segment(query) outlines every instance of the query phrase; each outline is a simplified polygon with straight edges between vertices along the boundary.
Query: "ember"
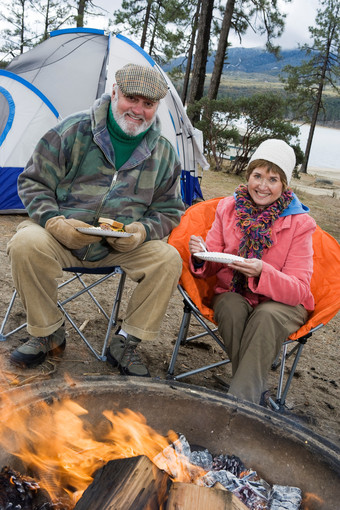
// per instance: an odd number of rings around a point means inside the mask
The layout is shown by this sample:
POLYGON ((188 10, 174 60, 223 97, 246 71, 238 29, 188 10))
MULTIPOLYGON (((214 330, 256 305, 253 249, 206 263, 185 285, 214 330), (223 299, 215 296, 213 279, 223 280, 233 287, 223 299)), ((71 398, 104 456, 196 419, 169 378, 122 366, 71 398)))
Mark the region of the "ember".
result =
POLYGON ((67 510, 70 508, 62 502, 52 503, 46 493, 42 491, 38 483, 29 477, 25 477, 5 465, 0 473, 0 510, 67 510))

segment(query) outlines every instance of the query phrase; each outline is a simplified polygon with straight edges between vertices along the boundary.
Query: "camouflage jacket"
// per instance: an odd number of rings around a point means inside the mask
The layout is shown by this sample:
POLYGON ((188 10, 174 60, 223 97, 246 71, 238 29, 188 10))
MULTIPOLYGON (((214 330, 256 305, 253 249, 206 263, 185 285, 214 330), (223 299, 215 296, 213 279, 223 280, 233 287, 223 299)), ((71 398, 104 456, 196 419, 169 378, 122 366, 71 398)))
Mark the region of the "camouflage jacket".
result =
MULTIPOLYGON (((125 224, 140 221, 145 227, 147 234, 146 240, 163 239, 178 224, 184 209, 180 191, 180 178, 181 166, 174 149, 170 142, 160 135, 160 127, 158 118, 154 123, 126 163, 117 171, 115 167, 115 155, 106 125, 110 96, 106 94, 97 99, 90 111, 80 112, 69 116, 44 135, 37 145, 33 154, 18 180, 18 193, 30 217, 43 227, 49 218, 60 215, 81 220, 92 225, 97 225, 99 216, 109 217, 125 224)), ((93 261, 103 259, 112 250, 104 239, 81 250, 73 251, 78 258, 93 261)))

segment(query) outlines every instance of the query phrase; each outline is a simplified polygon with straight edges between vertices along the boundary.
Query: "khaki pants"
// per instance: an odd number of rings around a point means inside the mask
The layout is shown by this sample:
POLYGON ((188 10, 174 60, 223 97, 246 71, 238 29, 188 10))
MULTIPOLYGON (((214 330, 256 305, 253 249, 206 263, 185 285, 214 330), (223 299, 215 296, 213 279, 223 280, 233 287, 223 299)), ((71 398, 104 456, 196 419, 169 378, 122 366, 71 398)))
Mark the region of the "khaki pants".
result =
POLYGON ((253 308, 243 296, 232 292, 226 292, 215 297, 213 302, 214 316, 225 345, 227 353, 232 363, 232 381, 230 386, 229 393, 240 399, 246 400, 259 404, 261 394, 265 389, 267 376, 272 364, 288 336, 299 329, 307 319, 308 313, 302 305, 292 306, 272 301, 266 301, 253 308))
POLYGON ((162 241, 148 241, 129 253, 114 252, 103 259, 95 262, 82 261, 72 255, 71 251, 62 245, 43 228, 30 220, 26 220, 18 226, 17 232, 8 244, 8 254, 10 258, 13 280, 26 312, 27 318, 27 330, 32 336, 39 337, 49 335, 58 329, 64 321, 63 315, 57 305, 57 279, 63 276, 62 268, 75 266, 91 268, 114 265, 119 265, 133 281, 138 282, 127 306, 126 316, 122 325, 125 331, 143 340, 153 340, 158 332, 170 298, 175 290, 181 273, 182 263, 180 256, 175 248, 162 241))

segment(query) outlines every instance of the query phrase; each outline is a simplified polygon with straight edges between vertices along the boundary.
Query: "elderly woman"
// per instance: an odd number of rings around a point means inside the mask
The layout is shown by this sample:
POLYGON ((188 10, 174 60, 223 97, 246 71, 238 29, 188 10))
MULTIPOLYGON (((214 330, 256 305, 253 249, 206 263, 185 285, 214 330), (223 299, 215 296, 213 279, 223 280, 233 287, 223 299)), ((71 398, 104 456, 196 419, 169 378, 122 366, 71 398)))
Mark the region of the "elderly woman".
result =
POLYGON ((268 139, 260 145, 251 157, 246 173, 247 184, 238 186, 233 196, 222 199, 217 208, 214 222, 206 240, 206 248, 211 252, 219 252, 241 256, 231 263, 204 261, 194 255, 202 251, 202 238, 193 235, 189 242, 191 257, 190 265, 192 273, 200 279, 216 274, 217 279, 213 301, 214 316, 232 364, 232 381, 228 392, 235 397, 264 405, 267 374, 285 339, 306 321, 308 314, 314 307, 310 284, 313 268, 312 235, 316 226, 315 221, 307 214, 308 210, 288 187, 296 161, 293 149, 282 140, 268 139))

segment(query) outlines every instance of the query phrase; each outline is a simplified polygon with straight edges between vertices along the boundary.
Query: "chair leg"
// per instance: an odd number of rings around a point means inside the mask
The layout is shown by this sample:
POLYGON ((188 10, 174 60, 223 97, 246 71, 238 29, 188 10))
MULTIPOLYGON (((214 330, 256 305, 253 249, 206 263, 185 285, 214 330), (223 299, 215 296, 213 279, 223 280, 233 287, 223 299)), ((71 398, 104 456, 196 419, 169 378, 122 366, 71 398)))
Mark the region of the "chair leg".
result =
POLYGON ((207 326, 203 319, 201 318, 199 314, 196 310, 192 310, 192 313, 195 318, 199 323, 205 330, 206 331, 202 333, 188 338, 185 340, 188 342, 191 340, 199 338, 205 336, 210 335, 222 349, 223 350, 225 351, 225 347, 223 343, 214 332, 218 330, 218 328, 214 328, 214 329, 209 328, 209 332, 207 329, 207 326))
POLYGON ((178 335, 172 355, 170 363, 168 370, 167 378, 172 378, 174 374, 174 369, 177 358, 180 345, 184 345, 187 334, 189 328, 191 315, 191 311, 189 307, 184 306, 184 311, 178 335))
POLYGON ((117 291, 115 297, 112 308, 111 314, 109 317, 108 315, 97 300, 89 290, 109 278, 113 274, 106 275, 99 280, 87 286, 78 274, 77 278, 84 288, 69 298, 68 298, 63 301, 58 301, 58 306, 63 312, 66 318, 90 350, 99 361, 106 361, 106 351, 112 329, 117 323, 118 316, 122 295, 126 278, 125 272, 120 272, 120 278, 117 291), (83 294, 87 293, 94 302, 98 308, 108 320, 108 324, 104 341, 101 353, 98 353, 93 347, 69 314, 65 308, 64 305, 83 294))
MULTIPOLYGON (((288 392, 297 366, 304 346, 311 335, 311 333, 309 333, 301 338, 297 340, 297 344, 288 352, 287 352, 289 341, 283 345, 281 363, 278 387, 275 402, 275 404, 271 403, 275 410, 281 410, 285 407, 286 397, 288 392), (283 389, 283 383, 286 360, 295 353, 296 352, 294 360, 289 374, 284 387, 283 389)), ((280 363, 276 362, 276 368, 280 363)))
POLYGON ((8 307, 3 321, 0 330, 0 341, 6 341, 8 337, 24 328, 27 324, 26 322, 13 330, 5 334, 4 335, 4 330, 8 320, 10 314, 17 296, 17 292, 15 289, 8 307))
MULTIPOLYGON (((83 281, 81 273, 76 273, 69 279, 61 283, 57 288, 60 289, 72 282, 78 280, 83 288, 71 296, 62 301, 58 300, 57 304, 69 322, 90 350, 99 361, 106 361, 106 352, 112 329, 117 323, 120 306, 126 278, 126 273, 117 267, 116 271, 106 274, 92 284, 88 285, 83 281), (107 320, 108 324, 104 341, 101 353, 97 352, 90 343, 65 308, 66 304, 86 293, 89 296, 97 307, 107 320), (120 277, 117 292, 116 292, 110 316, 106 312, 90 290, 114 275, 120 274, 120 277)), ((11 300, 0 328, 0 341, 5 341, 8 337, 26 327, 27 322, 21 325, 15 329, 5 334, 4 331, 17 296, 16 289, 13 293, 11 300)))
POLYGON ((118 318, 121 301, 125 283, 126 277, 125 271, 121 275, 113 306, 112 309, 111 315, 109 319, 107 330, 102 350, 101 354, 101 358, 104 362, 107 359, 106 354, 108 344, 110 336, 112 329, 116 326, 118 318))
POLYGON ((102 357, 98 354, 92 346, 79 328, 68 313, 60 302, 58 302, 58 305, 64 314, 66 318, 75 330, 85 343, 90 350, 98 360, 103 361, 102 357))
POLYGON ((207 330, 207 326, 197 311, 184 300, 184 310, 179 332, 173 351, 167 374, 167 379, 179 380, 183 378, 203 372, 221 366, 230 362, 230 360, 228 359, 185 372, 174 376, 174 370, 180 346, 185 345, 192 340, 205 336, 210 335, 224 351, 225 349, 223 344, 214 332, 217 328, 213 330, 207 330), (205 332, 188 338, 187 336, 192 315, 205 330, 205 332))
POLYGON ((283 392, 281 398, 280 403, 283 407, 285 404, 286 397, 296 369, 299 360, 301 355, 304 344, 300 344, 295 357, 290 373, 288 378, 283 392))
MULTIPOLYGON (((113 275, 111 273, 104 276, 90 285, 86 285, 86 283, 82 279, 80 274, 76 274, 76 275, 59 286, 58 289, 62 288, 62 287, 76 279, 80 282, 84 289, 82 289, 68 298, 60 302, 62 306, 77 298, 81 296, 82 294, 87 293, 106 318, 109 319, 109 317, 105 311, 97 300, 91 292, 91 289, 95 287, 103 282, 113 275)), ((58 304, 60 307, 59 303, 58 304)))

